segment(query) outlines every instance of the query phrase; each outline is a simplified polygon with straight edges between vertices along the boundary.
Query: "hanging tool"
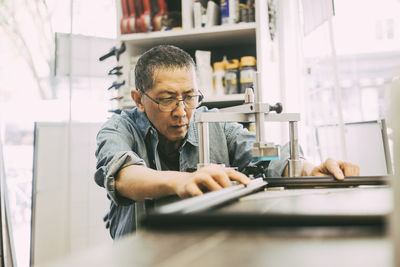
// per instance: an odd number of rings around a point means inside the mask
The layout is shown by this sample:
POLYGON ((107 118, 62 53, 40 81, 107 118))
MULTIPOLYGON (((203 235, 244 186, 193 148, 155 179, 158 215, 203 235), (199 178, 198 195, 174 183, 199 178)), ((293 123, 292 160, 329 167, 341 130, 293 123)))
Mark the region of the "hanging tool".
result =
POLYGON ((108 100, 113 101, 114 100, 119 101, 125 98, 122 96, 118 96, 116 97, 111 98, 108 100))
POLYGON ((99 61, 102 61, 112 56, 116 56, 117 60, 118 61, 121 54, 126 51, 126 46, 124 42, 123 41, 120 48, 116 48, 115 46, 111 48, 111 49, 108 53, 104 55, 99 58, 99 61))
POLYGON ((113 83, 109 88, 106 89, 109 90, 113 88, 115 88, 115 90, 118 90, 121 86, 125 85, 125 80, 122 81, 124 82, 119 83, 115 81, 113 83))
POLYGON ((117 66, 113 68, 108 72, 108 75, 115 75, 119 76, 123 74, 120 70, 121 70, 123 66, 117 66))

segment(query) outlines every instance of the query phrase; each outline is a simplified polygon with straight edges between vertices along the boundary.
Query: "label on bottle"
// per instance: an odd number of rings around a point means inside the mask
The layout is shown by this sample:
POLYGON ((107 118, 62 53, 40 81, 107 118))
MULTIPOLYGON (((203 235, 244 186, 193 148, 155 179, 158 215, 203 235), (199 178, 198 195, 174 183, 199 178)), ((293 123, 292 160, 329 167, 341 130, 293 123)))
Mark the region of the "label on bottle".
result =
POLYGON ((245 89, 253 86, 253 79, 255 71, 255 68, 249 67, 246 68, 248 69, 243 69, 240 73, 240 89, 239 93, 245 93, 245 89))
POLYGON ((221 0, 220 8, 221 12, 221 20, 222 24, 228 24, 229 22, 229 0, 221 0))
POLYGON ((227 70, 225 76, 226 87, 225 88, 225 94, 237 94, 238 92, 238 71, 236 70, 227 70))

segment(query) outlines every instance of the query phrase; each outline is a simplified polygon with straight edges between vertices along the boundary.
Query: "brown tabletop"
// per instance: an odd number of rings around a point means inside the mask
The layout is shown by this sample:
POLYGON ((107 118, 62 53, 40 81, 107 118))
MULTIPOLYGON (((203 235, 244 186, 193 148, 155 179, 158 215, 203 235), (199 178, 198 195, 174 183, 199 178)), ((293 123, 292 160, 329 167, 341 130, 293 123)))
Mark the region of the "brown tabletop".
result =
MULTIPOLYGON (((331 227, 275 227, 226 227, 220 226, 203 228, 199 227, 171 229, 143 229, 114 243, 114 245, 97 247, 48 266, 171 266, 175 267, 188 266, 318 266, 394 266, 392 262, 393 254, 391 240, 383 227, 331 227)), ((287 210, 296 213, 302 212, 307 204, 315 207, 309 211, 313 213, 320 211, 324 203, 335 202, 343 206, 347 203, 342 197, 348 198, 348 205, 342 209, 329 209, 336 212, 356 211, 357 204, 352 201, 358 198, 366 202, 369 195, 382 197, 368 200, 375 206, 359 210, 363 213, 378 212, 386 213, 391 206, 383 203, 389 200, 382 192, 386 190, 379 187, 375 189, 356 189, 352 190, 342 189, 335 191, 323 189, 310 192, 286 190, 269 194, 261 193, 248 197, 232 206, 242 209, 252 202, 263 201, 281 203, 277 206, 271 205, 266 210, 276 210, 279 205, 283 208, 287 205, 287 210), (317 209, 312 203, 318 203, 317 209), (376 203, 381 199, 382 205, 376 203), (340 195, 338 199, 335 194, 340 195), (369 193, 371 190, 376 193, 369 193), (297 206, 297 210, 292 209, 297 206)), ((229 206, 221 209, 221 213, 231 210, 229 206)), ((257 207, 260 203, 251 206, 257 207)))

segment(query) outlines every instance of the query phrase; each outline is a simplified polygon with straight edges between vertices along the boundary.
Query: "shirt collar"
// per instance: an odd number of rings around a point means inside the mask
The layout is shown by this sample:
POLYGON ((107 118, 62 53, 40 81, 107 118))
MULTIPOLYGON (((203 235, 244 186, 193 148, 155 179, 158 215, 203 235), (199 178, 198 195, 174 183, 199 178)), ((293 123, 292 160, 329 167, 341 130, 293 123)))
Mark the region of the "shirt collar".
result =
POLYGON ((149 132, 152 134, 157 131, 156 130, 151 123, 144 112, 142 112, 137 108, 132 108, 134 109, 130 110, 123 111, 123 115, 127 115, 135 122, 138 127, 138 131, 140 132, 143 137, 146 137, 149 132))
MULTIPOLYGON (((138 126, 138 129, 142 136, 146 137, 149 132, 152 134, 154 133, 152 131, 156 132, 156 130, 147 117, 147 115, 136 108, 135 108, 131 110, 124 110, 122 115, 128 115, 128 117, 133 118, 138 126)), ((198 135, 197 126, 195 122, 195 118, 196 114, 199 110, 199 112, 205 111, 201 108, 197 109, 196 109, 191 119, 188 132, 185 138, 184 143, 187 142, 191 143, 194 146, 198 146, 198 135)))

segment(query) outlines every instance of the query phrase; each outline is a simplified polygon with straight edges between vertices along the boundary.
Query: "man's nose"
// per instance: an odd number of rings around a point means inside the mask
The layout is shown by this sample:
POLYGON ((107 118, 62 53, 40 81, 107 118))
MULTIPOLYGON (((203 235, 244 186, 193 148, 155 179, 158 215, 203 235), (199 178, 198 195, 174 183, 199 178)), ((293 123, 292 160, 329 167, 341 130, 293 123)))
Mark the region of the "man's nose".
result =
POLYGON ((176 108, 172 111, 173 113, 173 115, 178 116, 185 116, 186 114, 186 107, 183 101, 179 101, 177 104, 176 108))

